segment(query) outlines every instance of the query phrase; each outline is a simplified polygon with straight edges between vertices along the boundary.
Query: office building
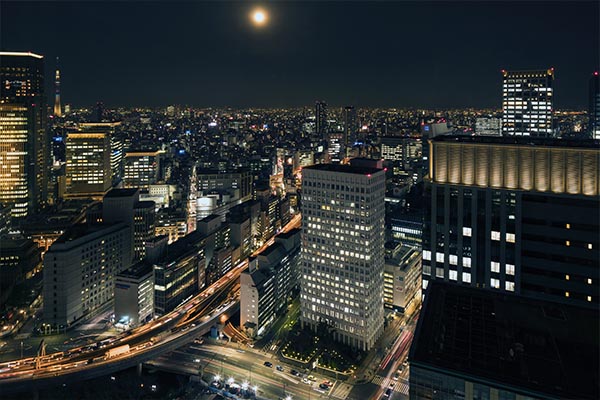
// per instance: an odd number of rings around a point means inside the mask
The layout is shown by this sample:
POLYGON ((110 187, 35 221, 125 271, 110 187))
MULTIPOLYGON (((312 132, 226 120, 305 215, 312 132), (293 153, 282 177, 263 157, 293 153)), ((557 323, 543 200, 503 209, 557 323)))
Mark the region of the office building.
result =
POLYGON ((0 204, 10 208, 12 218, 23 218, 41 210, 46 205, 48 196, 49 144, 46 135, 46 100, 44 92, 44 57, 33 53, 15 52, 0 52, 0 134, 0 170, 4 171, 0 183, 0 204))
POLYGON ((369 350, 381 334, 383 329, 384 212, 385 178, 384 170, 376 168, 329 164, 321 164, 302 169, 302 215, 303 219, 301 285, 301 324, 315 330, 321 324, 325 324, 332 332, 334 339, 356 349, 369 350))
POLYGON ((196 173, 198 183, 197 187, 198 191, 205 194, 211 191, 220 191, 228 194, 231 199, 244 201, 250 199, 252 192, 252 184, 253 180, 251 172, 248 170, 241 169, 233 171, 221 171, 213 169, 197 169, 196 173))
POLYGON ((205 268, 205 258, 206 236, 196 231, 167 246, 164 252, 156 251, 149 260, 154 266, 154 305, 155 315, 160 316, 168 313, 198 293, 206 285, 205 268))
POLYGON ((141 261, 133 266, 117 274, 115 278, 115 288, 114 307, 115 321, 126 329, 132 328, 151 320, 154 314, 154 273, 152 264, 145 261, 141 261))
POLYGON ((485 136, 498 136, 502 135, 502 119, 500 118, 490 116, 488 117, 480 117, 476 119, 475 132, 476 135, 485 136))
POLYGON ((574 141, 522 138, 464 136, 460 137, 441 137, 431 141, 431 173, 425 186, 426 205, 423 232, 423 288, 433 279, 499 291, 511 292, 545 300, 563 302, 579 306, 598 307, 600 249, 600 142, 591 140, 574 141))
POLYGON ((125 153, 124 164, 124 171, 123 186, 129 188, 140 188, 147 189, 158 181, 160 172, 161 152, 157 150, 149 151, 138 151, 130 150, 125 153))
POLYGON ((58 56, 56 59, 55 83, 55 93, 54 112, 54 116, 57 117, 61 117, 62 115, 61 103, 60 98, 60 72, 58 64, 58 56))
POLYGON ((300 259, 300 229, 295 229, 275 237, 275 243, 268 247, 250 261, 248 270, 244 271, 240 277, 240 326, 251 337, 262 336, 279 316, 286 312, 293 292, 298 284, 298 270, 300 259))
POLYGON ((600 81, 599 72, 595 71, 592 75, 590 79, 589 86, 589 102, 588 115, 589 119, 588 124, 588 128, 591 138, 596 139, 600 139, 600 81))
POLYGON ((16 284, 30 278, 37 273, 41 271, 41 252, 36 243, 29 239, 13 239, 8 237, 0 238, 0 305, 4 303, 14 288, 16 284))
POLYGON ((100 200, 108 191, 112 185, 111 154, 110 135, 106 132, 78 131, 74 132, 68 132, 66 140, 66 190, 65 197, 70 198, 90 198, 96 200, 100 200))
POLYGON ((420 303, 421 295, 421 253, 419 249, 396 242, 386 242, 385 258, 384 281, 384 289, 383 294, 385 307, 403 313, 414 310, 416 305, 420 303))
POLYGON ((317 137, 321 138, 325 138, 328 131, 327 114, 327 104, 322 101, 317 101, 315 105, 315 130, 317 137))
POLYGON ((598 343, 600 321, 597 311, 497 292, 484 291, 464 286, 432 282, 420 314, 409 356, 410 367, 409 394, 410 399, 499 399, 514 400, 537 399, 596 399, 600 397, 598 378, 600 374, 598 355, 600 351, 598 343))
POLYGON ((345 106, 344 109, 344 137, 343 150, 344 152, 343 157, 347 157, 349 154, 349 152, 357 138, 358 123, 356 110, 354 106, 345 106))
POLYGON ((146 242, 155 236, 156 217, 155 212, 155 204, 151 201, 140 201, 139 193, 139 189, 112 189, 104 196, 102 204, 102 224, 113 224, 119 222, 123 222, 132 227, 132 240, 134 261, 138 261, 144 258, 146 242))
POLYGON ((61 329, 69 327, 106 310, 113 305, 115 276, 131 265, 131 238, 130 229, 127 225, 120 223, 109 226, 77 225, 70 228, 54 242, 44 257, 44 290, 44 309, 43 316, 44 322, 61 329))
POLYGON ((509 136, 553 137, 552 115, 553 111, 553 92, 552 83, 554 79, 554 68, 546 70, 528 71, 509 71, 503 70, 503 86, 502 107, 503 111, 502 124, 502 135, 509 136))

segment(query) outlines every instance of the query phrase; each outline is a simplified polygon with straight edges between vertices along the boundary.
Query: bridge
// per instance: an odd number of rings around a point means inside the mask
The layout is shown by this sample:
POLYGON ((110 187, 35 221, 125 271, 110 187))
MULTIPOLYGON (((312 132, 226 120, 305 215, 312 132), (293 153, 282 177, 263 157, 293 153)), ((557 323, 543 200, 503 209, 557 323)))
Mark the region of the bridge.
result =
MULTIPOLYGON (((126 332, 114 338, 56 353, 46 354, 45 347, 42 342, 37 356, 12 361, 0 364, 0 392, 6 394, 33 391, 70 382, 91 379, 136 366, 183 346, 198 337, 207 333, 217 322, 224 323, 229 317, 239 310, 239 276, 248 266, 248 260, 244 260, 224 276, 197 295, 171 312, 135 329, 126 332)), ((300 216, 298 213, 281 231, 285 232, 300 226, 300 216)), ((274 242, 272 238, 252 255, 256 255, 274 242)))

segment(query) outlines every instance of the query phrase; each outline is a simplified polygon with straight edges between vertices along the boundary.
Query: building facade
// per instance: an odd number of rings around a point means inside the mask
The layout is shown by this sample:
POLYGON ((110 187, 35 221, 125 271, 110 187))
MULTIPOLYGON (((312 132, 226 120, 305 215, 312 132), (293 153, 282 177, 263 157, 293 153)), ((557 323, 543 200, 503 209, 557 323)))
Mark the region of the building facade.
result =
POLYGON ((599 72, 595 71, 591 76, 589 84, 589 88, 588 129, 591 139, 600 139, 600 79, 599 72))
POLYGON ((503 86, 502 107, 503 111, 502 124, 502 134, 507 136, 553 137, 553 127, 552 122, 553 114, 553 91, 552 84, 554 77, 554 68, 545 70, 529 71, 509 71, 503 70, 503 86))
POLYGON ((65 196, 68 198, 90 198, 99 200, 109 191, 112 185, 111 154, 111 146, 109 133, 101 132, 80 132, 68 132, 66 140, 66 191, 65 196))
POLYGON ((66 328, 90 317, 112 305, 114 294, 114 279, 116 275, 131 265, 131 236, 128 225, 116 224, 111 226, 99 226, 77 225, 67 230, 59 239, 54 242, 44 257, 44 291, 44 322, 60 328, 66 328))
POLYGON ((532 297, 590 307, 598 307, 598 275, 600 236, 600 217, 598 204, 600 200, 600 147, 597 141, 575 141, 507 138, 449 137, 431 141, 431 174, 424 190, 427 203, 423 231, 423 289, 434 279, 477 287, 526 295, 532 297))
POLYGON ((12 218, 23 218, 41 210, 46 205, 48 197, 49 155, 49 142, 46 136, 46 100, 44 92, 44 57, 33 53, 13 52, 0 52, 0 170, 3 171, 0 181, 0 203, 10 208, 12 218))
POLYGON ((384 212, 385 172, 381 169, 343 165, 322 164, 303 168, 302 197, 302 216, 303 220, 301 284, 301 324, 316 330, 319 324, 325 324, 335 339, 356 349, 369 350, 383 331, 384 212))
POLYGON ((421 253, 419 249, 411 246, 402 245, 401 243, 392 242, 386 244, 386 250, 384 276, 384 307, 403 313, 405 313, 414 303, 420 302, 421 284, 421 253))
POLYGON ((124 164, 124 176, 123 183, 124 187, 140 188, 147 189, 158 181, 159 178, 161 151, 128 151, 125 153, 124 164))
POLYGON ((135 327, 148 321, 154 316, 154 276, 153 265, 143 261, 117 274, 115 278, 115 294, 114 307, 115 321, 121 324, 127 329, 135 327))

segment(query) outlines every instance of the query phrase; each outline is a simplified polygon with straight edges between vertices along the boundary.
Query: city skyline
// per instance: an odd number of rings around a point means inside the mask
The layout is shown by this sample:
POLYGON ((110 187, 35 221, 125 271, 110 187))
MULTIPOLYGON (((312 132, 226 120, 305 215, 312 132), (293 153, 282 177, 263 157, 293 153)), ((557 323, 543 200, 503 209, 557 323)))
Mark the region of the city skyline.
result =
POLYGON ((175 7, 162 2, 140 3, 28 3, 2 2, 3 51, 31 51, 45 56, 46 94, 51 104, 56 56, 61 58, 61 101, 80 107, 93 105, 99 100, 111 107, 130 105, 155 107, 176 104, 195 106, 266 107, 302 106, 321 98, 332 106, 446 108, 501 107, 502 69, 521 70, 555 68, 555 107, 561 109, 586 109, 587 83, 591 74, 598 69, 598 37, 590 33, 598 30, 598 4, 593 2, 564 3, 560 2, 543 3, 450 2, 400 3, 375 2, 331 3, 293 2, 233 3, 180 3, 175 7), (259 28, 253 25, 248 13, 256 6, 264 7, 268 14, 267 22, 259 28))

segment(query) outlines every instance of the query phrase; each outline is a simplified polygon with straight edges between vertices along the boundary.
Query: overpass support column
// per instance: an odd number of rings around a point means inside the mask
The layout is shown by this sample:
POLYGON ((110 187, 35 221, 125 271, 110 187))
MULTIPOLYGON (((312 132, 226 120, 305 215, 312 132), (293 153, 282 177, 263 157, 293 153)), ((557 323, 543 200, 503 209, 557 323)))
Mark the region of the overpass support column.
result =
POLYGON ((139 363, 137 366, 137 375, 139 378, 142 374, 142 363, 139 363))

